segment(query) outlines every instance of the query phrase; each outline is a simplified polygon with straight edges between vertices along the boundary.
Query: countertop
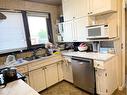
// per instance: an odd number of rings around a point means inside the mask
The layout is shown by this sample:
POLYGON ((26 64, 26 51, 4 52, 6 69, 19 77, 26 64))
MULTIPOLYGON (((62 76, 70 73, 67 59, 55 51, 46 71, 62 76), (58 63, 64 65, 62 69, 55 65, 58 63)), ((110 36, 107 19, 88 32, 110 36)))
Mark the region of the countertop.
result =
POLYGON ((0 95, 41 95, 37 92, 23 81, 22 80, 18 80, 16 81, 15 81, 8 83, 6 87, 2 89, 0 89, 0 95))
POLYGON ((107 54, 109 53, 105 54, 100 53, 88 52, 72 52, 64 51, 63 50, 62 55, 67 56, 72 56, 79 57, 92 59, 102 61, 106 61, 110 59, 114 56, 116 55, 114 54, 107 54))
POLYGON ((61 56, 61 54, 55 54, 50 56, 44 57, 42 57, 38 59, 36 59, 29 61, 24 60, 24 62, 20 63, 15 62, 15 63, 8 65, 3 65, 5 64, 1 65, 0 64, 0 69, 3 68, 8 67, 12 67, 21 66, 27 64, 29 64, 35 62, 47 60, 48 58, 52 58, 57 56, 61 56))

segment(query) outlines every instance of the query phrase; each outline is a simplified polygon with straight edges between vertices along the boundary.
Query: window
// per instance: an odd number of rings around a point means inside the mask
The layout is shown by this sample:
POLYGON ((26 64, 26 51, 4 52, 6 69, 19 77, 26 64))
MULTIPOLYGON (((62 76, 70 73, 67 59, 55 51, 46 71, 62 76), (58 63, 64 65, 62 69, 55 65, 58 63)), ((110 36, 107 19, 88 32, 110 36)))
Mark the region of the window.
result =
POLYGON ((7 19, 3 20, 0 20, 0 54, 3 53, 11 52, 16 51, 22 50, 26 48, 27 47, 25 34, 23 21, 22 14, 18 12, 19 13, 13 12, 2 12, 5 16, 6 14, 7 19))
POLYGON ((48 33, 48 28, 47 24, 48 14, 44 13, 37 13, 31 12, 33 13, 28 12, 27 15, 28 22, 29 30, 30 37, 31 45, 37 45, 44 44, 48 42, 49 42, 48 33))
POLYGON ((8 18, 4 20, 0 20, 0 54, 12 52, 17 51, 24 50, 28 48, 29 49, 33 48, 43 47, 43 43, 44 44, 50 41, 53 41, 52 33, 51 28, 50 15, 47 13, 28 12, 24 11, 20 12, 18 11, 14 12, 10 11, 11 12, 1 12, 8 18))

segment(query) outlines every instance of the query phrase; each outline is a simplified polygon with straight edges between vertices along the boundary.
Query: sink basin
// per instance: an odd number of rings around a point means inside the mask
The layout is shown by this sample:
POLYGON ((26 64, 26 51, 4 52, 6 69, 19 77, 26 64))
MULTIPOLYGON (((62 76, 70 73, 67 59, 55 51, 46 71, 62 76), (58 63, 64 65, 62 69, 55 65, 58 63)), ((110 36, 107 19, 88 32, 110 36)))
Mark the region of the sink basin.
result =
POLYGON ((35 59, 45 58, 49 56, 30 56, 32 57, 28 57, 24 58, 24 60, 28 61, 37 60, 35 59))

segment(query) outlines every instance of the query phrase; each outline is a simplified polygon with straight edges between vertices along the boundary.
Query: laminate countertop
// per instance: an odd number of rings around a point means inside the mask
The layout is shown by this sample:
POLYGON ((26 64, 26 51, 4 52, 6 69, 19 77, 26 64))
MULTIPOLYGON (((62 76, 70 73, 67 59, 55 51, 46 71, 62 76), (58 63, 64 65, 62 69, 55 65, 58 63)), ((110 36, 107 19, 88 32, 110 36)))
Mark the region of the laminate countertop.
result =
POLYGON ((116 55, 114 54, 113 54, 105 53, 107 54, 101 53, 87 52, 69 52, 66 51, 62 52, 63 57, 64 56, 68 56, 72 57, 72 56, 76 57, 87 58, 101 61, 106 61, 110 59, 114 56, 116 55))
POLYGON ((5 88, 0 89, 0 95, 41 95, 37 92, 23 81, 21 80, 17 80, 12 82, 11 82, 7 84, 5 88))

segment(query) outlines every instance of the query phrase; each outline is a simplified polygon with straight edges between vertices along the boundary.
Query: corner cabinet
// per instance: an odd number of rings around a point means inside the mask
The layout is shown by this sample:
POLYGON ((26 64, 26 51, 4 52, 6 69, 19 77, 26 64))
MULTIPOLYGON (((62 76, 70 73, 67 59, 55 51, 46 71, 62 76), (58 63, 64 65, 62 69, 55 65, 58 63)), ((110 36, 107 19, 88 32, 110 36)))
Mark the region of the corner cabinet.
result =
POLYGON ((89 10, 88 15, 92 15, 105 14, 106 13, 113 12, 117 11, 117 0, 89 0, 89 10))
POLYGON ((77 42, 86 41, 87 39, 86 40, 87 34, 86 26, 88 26, 88 17, 82 17, 80 18, 79 18, 69 21, 63 23, 63 41, 66 42, 77 42))

